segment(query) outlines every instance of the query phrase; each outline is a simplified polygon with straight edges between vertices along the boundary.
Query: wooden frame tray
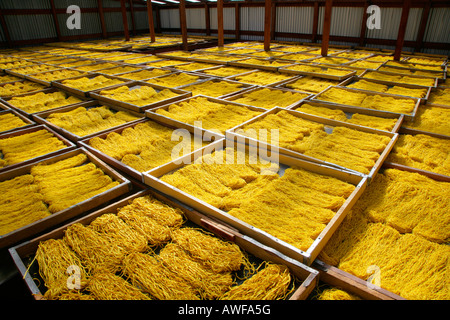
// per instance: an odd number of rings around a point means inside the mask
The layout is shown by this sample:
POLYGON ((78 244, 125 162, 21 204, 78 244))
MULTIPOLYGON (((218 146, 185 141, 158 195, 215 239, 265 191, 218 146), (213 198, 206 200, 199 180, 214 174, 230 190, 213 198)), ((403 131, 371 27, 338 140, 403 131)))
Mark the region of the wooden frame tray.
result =
POLYGON ((12 109, 9 108, 4 110, 0 104, 0 115, 4 115, 5 114, 10 113, 19 118, 26 123, 26 125, 12 129, 3 131, 0 131, 0 134, 2 134, 17 130, 22 129, 28 128, 36 124, 36 122, 21 114, 12 109))
POLYGON ((85 225, 90 223, 96 218, 104 214, 117 212, 119 208, 128 205, 133 199, 144 196, 149 195, 173 207, 181 209, 188 220, 184 224, 202 229, 213 234, 217 237, 236 244, 242 250, 249 255, 249 260, 268 261, 274 263, 286 265, 293 276, 299 279, 302 283, 295 287, 294 292, 289 296, 288 300, 305 300, 312 291, 318 285, 318 271, 285 256, 281 253, 254 240, 246 236, 241 234, 236 230, 217 221, 213 220, 198 212, 175 201, 169 197, 151 189, 147 189, 136 193, 128 197, 102 208, 83 217, 40 236, 10 248, 9 252, 13 260, 15 265, 22 276, 31 294, 35 300, 39 300, 43 299, 43 293, 44 284, 34 280, 33 275, 39 278, 37 264, 29 266, 32 261, 40 242, 50 239, 58 239, 62 238, 66 229, 73 224, 78 223, 85 225))
POLYGON ((320 281, 336 287, 341 288, 347 292, 355 294, 363 299, 372 300, 406 300, 404 298, 384 289, 372 284, 369 286, 368 282, 341 270, 333 266, 329 265, 317 259, 313 262, 312 267, 319 272, 320 281))
POLYGON ((126 193, 131 189, 131 185, 130 181, 108 166, 99 159, 81 147, 53 157, 38 161, 33 162, 23 166, 1 173, 0 178, 1 181, 9 180, 18 176, 30 173, 31 167, 40 163, 50 164, 82 153, 86 154, 90 161, 102 170, 114 180, 120 182, 120 185, 108 190, 93 197, 42 219, 4 235, 0 236, 0 247, 2 248, 10 246, 18 242, 34 236, 50 228, 79 215, 88 210, 93 209, 126 193))
POLYGON ((146 111, 146 116, 151 119, 156 120, 160 122, 176 128, 181 128, 186 129, 192 133, 196 132, 196 130, 201 130, 202 135, 208 140, 215 139, 220 139, 225 137, 225 132, 223 135, 215 130, 202 128, 170 118, 166 116, 156 113, 157 110, 162 109, 167 110, 172 104, 176 104, 184 102, 201 97, 213 102, 221 104, 230 104, 256 111, 263 112, 267 110, 261 108, 242 104, 237 103, 223 99, 214 98, 207 96, 201 95, 197 95, 176 102, 174 103, 168 104, 146 111))
MULTIPOLYGON (((234 92, 228 93, 221 96, 215 97, 211 97, 213 98, 220 99, 224 99, 229 96, 242 92, 246 91, 254 87, 254 85, 251 85, 223 78, 209 77, 211 78, 195 83, 195 86, 196 85, 201 83, 210 81, 213 82, 226 82, 231 83, 238 84, 242 87, 240 89, 234 92)), ((191 91, 189 91, 189 87, 194 85, 194 84, 189 84, 187 85, 178 87, 178 89, 184 90, 189 92, 193 95, 191 91)))
POLYGON ((57 80, 64 80, 73 78, 77 78, 81 76, 86 76, 91 74, 91 72, 83 71, 78 70, 73 68, 59 68, 57 69, 38 73, 30 74, 25 75, 25 79, 42 84, 42 85, 51 86, 53 81, 57 81, 55 80, 47 81, 36 77, 36 76, 48 74, 52 73, 56 71, 68 70, 78 72, 79 74, 75 76, 68 78, 65 77, 57 80))
POLYGON ((390 132, 393 133, 398 133, 400 129, 404 119, 404 115, 386 114, 379 114, 375 115, 368 113, 364 113, 349 106, 332 104, 321 102, 314 101, 310 100, 304 100, 297 104, 293 105, 289 108, 294 111, 303 113, 307 114, 307 112, 303 112, 299 110, 294 110, 304 104, 309 104, 313 106, 322 107, 330 109, 335 109, 342 110, 346 114, 347 118, 351 118, 353 114, 357 113, 370 115, 382 118, 388 118, 397 119, 396 123, 390 132))
POLYGON ((143 67, 139 70, 128 72, 123 73, 115 75, 117 77, 127 81, 145 81, 153 78, 158 76, 142 79, 137 80, 135 79, 129 79, 125 77, 129 74, 131 74, 136 73, 141 71, 146 70, 150 71, 154 69, 159 69, 169 72, 166 74, 170 74, 174 72, 174 71, 168 68, 161 68, 151 67, 145 66, 147 67, 143 67))
MULTIPOLYGON (((300 93, 308 95, 306 97, 301 99, 286 107, 286 109, 289 109, 296 105, 302 101, 310 98, 314 95, 313 94, 306 92, 295 90, 292 89, 279 87, 278 86, 276 87, 255 87, 240 93, 235 94, 227 97, 223 99, 228 101, 233 102, 238 99, 251 92, 264 89, 268 89, 272 91, 279 91, 296 93, 300 93)), ((265 110, 272 109, 270 108, 262 108, 265 110)))
POLYGON ((404 115, 405 119, 413 119, 421 102, 421 98, 408 97, 400 96, 392 94, 382 93, 377 93, 377 92, 358 89, 346 88, 348 87, 335 86, 337 87, 329 87, 311 98, 310 100, 330 104, 334 104, 340 106, 344 106, 345 104, 323 100, 320 99, 320 96, 329 90, 333 88, 337 88, 345 91, 361 93, 372 96, 377 95, 385 97, 391 97, 399 99, 409 99, 414 100, 415 104, 412 112, 408 114, 382 110, 372 109, 357 106, 345 105, 351 107, 359 111, 357 112, 375 115, 392 114, 396 116, 404 115), (364 112, 363 110, 369 110, 368 112, 364 112))
POLYGON ((188 84, 171 87, 167 88, 178 89, 184 87, 184 86, 196 84, 210 79, 215 77, 200 74, 195 72, 191 72, 183 71, 178 70, 178 71, 171 72, 171 73, 151 78, 146 80, 141 80, 144 82, 151 84, 162 86, 162 85, 150 82, 148 82, 154 80, 162 78, 160 79, 162 79, 166 77, 173 76, 179 74, 185 74, 198 77, 199 79, 193 82, 188 84))
MULTIPOLYGON (((185 163, 192 163, 201 156, 215 151, 224 149, 231 140, 223 139, 212 143, 205 147, 181 158, 176 163, 172 162, 149 171, 143 173, 144 183, 151 187, 156 189, 205 214, 209 217, 214 218, 236 229, 243 234, 250 237, 263 244, 274 249, 291 258, 307 265, 312 263, 338 227, 348 212, 364 190, 367 184, 367 177, 363 177, 347 171, 341 171, 334 168, 280 154, 278 155, 280 167, 289 167, 294 166, 305 169, 309 171, 331 176, 355 185, 355 189, 325 228, 319 235, 307 251, 303 251, 243 221, 232 216, 226 212, 215 207, 159 179, 164 175, 174 171, 183 167, 185 163)), ((248 150, 248 145, 240 144, 241 148, 248 150)), ((257 152, 259 156, 264 157, 257 152)))
POLYGON ((276 71, 281 72, 281 69, 286 68, 290 66, 296 64, 292 61, 279 59, 275 59, 271 58, 267 59, 255 57, 249 57, 244 59, 236 61, 229 62, 226 64, 238 67, 242 67, 272 71, 276 71), (285 62, 287 63, 283 66, 274 66, 262 65, 249 63, 245 62, 249 60, 250 59, 252 59, 266 61, 277 61, 285 62))
POLYGON ((235 141, 245 141, 245 143, 255 147, 262 147, 272 151, 292 157, 334 168, 338 170, 351 172, 357 175, 366 176, 368 177, 368 182, 373 179, 396 142, 398 134, 352 124, 348 123, 320 117, 300 112, 293 110, 275 107, 252 119, 226 131, 226 138, 235 141), (325 131, 327 132, 338 126, 358 130, 362 132, 374 133, 386 136, 390 138, 390 141, 373 166, 368 174, 365 174, 328 161, 322 160, 285 148, 277 146, 237 133, 236 131, 247 125, 257 121, 268 115, 277 113, 281 111, 285 111, 294 116, 321 124, 325 126, 325 131))
MULTIPOLYGON (((375 70, 367 70, 358 76, 358 77, 366 80, 367 79, 373 80, 379 83, 385 84, 388 85, 402 85, 407 83, 405 83, 392 81, 367 78, 364 77, 369 73, 374 72, 388 76, 390 75, 399 76, 407 76, 412 78, 425 79, 432 79, 434 78, 420 76, 416 75, 401 74, 375 70)), ((423 87, 437 87, 438 83, 438 80, 439 79, 435 78, 433 84, 434 85, 429 86, 413 84, 415 85, 423 87)))
MULTIPOLYGON (((62 83, 65 79, 61 80, 58 80, 52 81, 52 86, 71 93, 77 96, 86 97, 90 97, 90 93, 97 90, 102 90, 114 87, 120 84, 116 84, 111 86, 84 91, 74 88, 68 86, 62 83)), ((130 82, 131 81, 125 81, 124 79, 114 76, 106 75, 99 73, 90 73, 90 74, 84 76, 74 77, 69 79, 72 80, 83 78, 87 78, 91 79, 100 76, 111 79, 116 79, 124 82, 123 83, 119 85, 124 85, 130 82)))
POLYGON ((177 101, 191 96, 191 92, 185 91, 179 88, 170 88, 149 83, 142 81, 133 81, 121 84, 110 87, 97 90, 91 91, 89 96, 100 101, 108 103, 112 105, 116 105, 129 110, 141 113, 148 109, 155 108, 164 104, 176 102, 177 101), (117 100, 112 98, 106 97, 100 94, 101 91, 120 87, 123 86, 127 86, 128 88, 137 87, 147 86, 152 88, 159 92, 166 89, 178 94, 177 96, 167 99, 166 99, 146 105, 140 106, 125 102, 117 100))
MULTIPOLYGON (((44 85, 41 83, 35 83, 42 86, 40 89, 33 90, 31 91, 23 92, 11 95, 4 96, 0 96, 3 99, 9 98, 14 96, 17 95, 28 93, 36 93, 40 91, 42 91, 49 88, 51 86, 49 85, 44 85)), ((36 81, 32 81, 25 78, 17 81, 9 82, 0 84, 0 88, 1 88, 7 85, 13 85, 20 82, 22 83, 26 82, 30 83, 36 81)))
MULTIPOLYGON (((388 161, 383 162, 383 167, 400 169, 406 171, 419 173, 426 176, 438 181, 450 182, 450 176, 433 172, 397 163, 388 161)), ((435 134, 417 130, 404 128, 400 128, 399 134, 404 135, 402 134, 414 135, 419 134, 423 134, 434 137, 442 139, 450 140, 450 136, 435 134)), ((423 151, 426 152, 426 150, 423 151)))
MULTIPOLYGON (((423 98, 395 94, 401 97, 409 97, 419 99, 421 104, 426 104, 427 101, 431 92, 431 87, 426 87, 414 85, 402 84, 395 84, 395 85, 396 86, 412 89, 424 89, 428 92, 426 94, 423 98)), ((346 87, 351 84, 362 80, 373 83, 382 84, 376 81, 377 80, 366 78, 368 79, 357 78, 359 77, 354 77, 345 80, 336 86, 341 87, 346 87)), ((394 84, 384 84, 389 87, 393 87, 394 86, 394 84)), ((353 89, 367 91, 372 91, 365 89, 367 90, 362 89, 352 88, 353 89)), ((374 91, 373 92, 381 93, 383 92, 374 91)))
POLYGON ((177 127, 163 122, 156 118, 154 119, 144 118, 144 119, 122 126, 119 128, 109 130, 82 140, 78 141, 78 145, 82 147, 90 152, 106 163, 135 179, 139 181, 139 182, 143 182, 143 177, 141 172, 106 154, 102 152, 91 146, 90 146, 89 142, 92 138, 97 137, 103 139, 107 137, 109 133, 115 132, 119 134, 127 128, 133 127, 138 124, 143 123, 150 121, 155 122, 166 127, 174 129, 179 129, 181 128, 186 129, 195 136, 199 136, 201 134, 202 141, 213 141, 217 138, 217 134, 209 134, 203 129, 198 128, 192 129, 188 127, 177 127))
MULTIPOLYGON (((207 73, 205 73, 205 71, 223 68, 224 67, 232 67, 234 66, 224 65, 217 65, 217 66, 204 69, 195 71, 195 73, 197 73, 209 76, 211 77, 222 78, 230 77, 231 76, 226 76, 210 75, 207 73)), ((252 69, 241 67, 241 68, 246 70, 241 73, 240 73, 232 75, 232 76, 236 76, 244 74, 248 72, 255 71, 259 70, 257 69, 252 69)))
MULTIPOLYGON (((298 75, 302 75, 315 77, 324 78, 332 80, 342 81, 346 79, 355 75, 357 71, 350 71, 346 74, 342 76, 336 75, 332 75, 316 72, 310 72, 297 70, 289 69, 289 67, 284 67, 279 69, 279 72, 286 73, 290 73, 298 75)), ((315 64, 299 63, 295 63, 295 64, 291 66, 299 65, 303 65, 315 67, 320 68, 323 70, 333 69, 337 69, 342 70, 342 69, 332 66, 315 64)))
POLYGON ((246 83, 250 85, 265 87, 275 87, 281 85, 298 77, 299 76, 293 75, 289 78, 282 80, 266 84, 257 84, 253 83, 245 82, 241 80, 238 80, 235 78, 239 77, 252 74, 252 73, 263 72, 268 72, 277 73, 281 74, 286 75, 277 71, 257 70, 252 70, 245 73, 240 74, 226 77, 223 78, 243 83, 246 83))
POLYGON ((446 76, 446 72, 442 71, 438 71, 432 70, 434 71, 419 69, 409 68, 405 68, 398 66, 391 65, 387 65, 386 62, 385 62, 376 69, 376 71, 385 72, 390 72, 408 76, 412 75, 415 76, 420 76, 426 78, 437 79, 438 83, 444 81, 446 76), (426 72, 432 74, 433 74, 433 76, 429 75, 417 75, 416 72, 420 72, 421 71, 426 72), (397 72, 391 71, 388 69, 397 70, 399 71, 397 72))
POLYGON ((26 165, 30 163, 44 159, 55 156, 73 149, 76 148, 76 145, 52 129, 44 125, 34 125, 29 127, 11 131, 4 133, 0 134, 0 139, 4 139, 34 132, 41 130, 46 130, 59 140, 63 142, 67 146, 63 149, 62 149, 44 154, 33 158, 28 159, 18 163, 8 165, 0 169, 0 173, 20 167, 26 165))
POLYGON ((73 142, 76 143, 81 140, 86 139, 110 130, 119 128, 125 125, 131 124, 143 119, 145 115, 141 113, 137 113, 127 109, 101 102, 97 100, 92 100, 94 101, 89 101, 75 105, 72 105, 65 107, 58 108, 56 111, 52 110, 40 112, 33 114, 32 116, 35 121, 40 124, 44 124, 68 139, 73 142), (98 106, 105 106, 111 109, 116 112, 119 111, 124 111, 128 112, 133 115, 141 118, 118 126, 113 127, 91 134, 84 136, 80 136, 66 130, 48 121, 47 118, 50 115, 56 113, 62 113, 66 112, 82 107, 89 109, 98 106))

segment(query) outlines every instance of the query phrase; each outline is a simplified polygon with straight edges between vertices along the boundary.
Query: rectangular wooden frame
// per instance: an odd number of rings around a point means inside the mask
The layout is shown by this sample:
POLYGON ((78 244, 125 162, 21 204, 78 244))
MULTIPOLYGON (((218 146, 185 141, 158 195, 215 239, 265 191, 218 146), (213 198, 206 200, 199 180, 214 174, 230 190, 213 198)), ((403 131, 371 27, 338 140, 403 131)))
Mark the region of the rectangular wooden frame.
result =
POLYGON ((358 89, 349 88, 341 86, 336 86, 332 87, 329 87, 324 90, 311 98, 310 100, 330 104, 334 104, 340 106, 349 106, 355 109, 360 111, 360 113, 364 113, 369 114, 369 112, 374 115, 392 114, 397 116, 404 115, 405 119, 409 120, 414 118, 418 108, 421 103, 421 99, 412 97, 405 97, 392 94, 373 92, 375 91, 370 91, 358 89), (340 89, 342 90, 351 92, 362 93, 372 96, 376 95, 386 97, 392 97, 398 99, 409 99, 414 100, 415 104, 413 110, 410 114, 400 113, 389 111, 375 109, 363 108, 365 107, 346 105, 341 103, 328 101, 320 99, 320 96, 329 90, 334 88, 340 89), (368 112, 364 112, 363 110, 369 110, 368 112))
POLYGON ((286 265, 294 276, 298 277, 302 282, 290 296, 289 300, 306 300, 309 295, 318 284, 318 271, 311 268, 288 257, 277 251, 241 234, 235 229, 222 223, 208 217, 190 208, 155 190, 150 189, 146 189, 89 214, 83 217, 35 238, 10 248, 9 252, 18 270, 35 300, 39 300, 44 299, 43 294, 32 277, 27 271, 28 267, 26 264, 25 259, 35 254, 40 242, 50 239, 57 239, 62 238, 66 229, 70 226, 76 223, 87 225, 96 218, 104 214, 111 213, 116 213, 118 209, 129 204, 134 199, 143 196, 150 195, 174 207, 182 210, 188 221, 189 221, 220 238, 234 243, 247 253, 263 260, 286 265))
MULTIPOLYGON (((290 66, 286 67, 279 68, 279 72, 286 73, 290 73, 300 75, 316 77, 324 78, 332 80, 342 81, 346 79, 355 75, 357 71, 349 71, 348 74, 342 76, 336 75, 332 75, 316 72, 312 72, 304 71, 289 69, 290 66)), ((337 69, 342 70, 333 66, 314 64, 300 63, 296 63, 291 66, 300 65, 312 66, 315 67, 320 68, 323 70, 333 69, 337 69)))
POLYGON ((77 216, 87 211, 127 193, 131 188, 131 182, 116 171, 106 165, 106 164, 83 148, 78 148, 55 156, 34 162, 0 173, 0 181, 8 180, 24 174, 29 174, 32 167, 40 163, 50 164, 82 153, 86 154, 90 161, 102 170, 114 180, 121 183, 117 186, 95 196, 44 218, 4 235, 0 236, 0 248, 5 248, 35 235, 61 223, 77 216))
POLYGON ((313 106, 342 110, 345 114, 350 115, 357 113, 370 115, 382 118, 388 118, 397 119, 396 123, 393 128, 390 132, 393 133, 397 133, 399 132, 404 119, 404 115, 388 114, 378 114, 374 115, 369 112, 363 113, 361 110, 353 108, 349 106, 341 105, 330 104, 322 102, 308 100, 304 100, 297 104, 291 106, 289 109, 295 111, 308 114, 307 113, 294 109, 300 107, 304 104, 309 104, 313 106))
POLYGON ((12 109, 3 109, 1 105, 0 108, 0 115, 4 115, 5 114, 10 113, 19 118, 26 123, 26 125, 8 130, 2 131, 0 131, 0 134, 2 134, 17 130, 28 128, 35 125, 37 123, 12 109))
POLYGON ((90 97, 97 100, 108 103, 112 105, 116 105, 121 107, 132 111, 141 113, 145 112, 145 110, 154 108, 168 103, 172 103, 191 96, 191 92, 185 91, 179 88, 170 88, 154 84, 149 83, 142 81, 131 81, 124 84, 121 84, 110 87, 92 91, 90 93, 90 97), (147 105, 141 106, 136 105, 104 96, 100 94, 101 91, 115 89, 122 86, 126 86, 129 88, 134 87, 138 87, 147 86, 152 88, 159 92, 166 89, 171 91, 177 94, 177 96, 167 99, 152 103, 147 105))
POLYGON ((316 116, 300 112, 293 110, 275 107, 233 128, 226 131, 226 138, 235 141, 245 141, 245 143, 255 147, 262 147, 272 151, 273 150, 282 154, 307 161, 317 163, 326 166, 332 167, 338 170, 353 172, 354 174, 368 177, 368 183, 373 179, 396 142, 398 137, 398 133, 394 133, 361 126, 316 116), (368 174, 365 174, 328 161, 321 160, 286 148, 281 147, 236 133, 236 131, 247 125, 255 122, 263 118, 268 115, 277 113, 281 111, 285 111, 299 118, 322 124, 326 127, 334 127, 339 126, 357 130, 364 132, 378 134, 386 136, 390 138, 390 141, 373 166, 368 174))
MULTIPOLYGON (((363 177, 347 171, 341 171, 334 168, 280 154, 278 154, 280 164, 287 166, 296 166, 314 172, 335 177, 341 180, 346 181, 355 185, 355 189, 325 228, 316 239, 306 252, 299 249, 247 223, 232 216, 226 212, 215 207, 160 180, 161 176, 183 167, 187 163, 192 163, 198 158, 215 150, 221 150, 229 144, 235 145, 234 142, 228 139, 221 139, 203 148, 181 158, 177 159, 177 163, 172 162, 143 173, 144 183, 151 187, 156 189, 205 214, 235 228, 241 233, 250 237, 263 244, 276 250, 289 257, 310 266, 331 237, 355 202, 360 196, 366 187, 367 183, 367 177, 363 177)), ((239 144, 248 151, 249 145, 239 144)))
POLYGON ((128 125, 138 121, 144 118, 144 114, 138 113, 132 111, 115 105, 111 105, 97 100, 89 101, 75 105, 71 105, 66 107, 59 108, 56 111, 52 110, 40 112, 33 114, 32 116, 36 123, 44 124, 68 139, 73 142, 76 143, 81 140, 86 139, 110 130, 119 128, 125 125, 128 125), (48 121, 47 118, 50 115, 56 113, 62 113, 66 112, 71 111, 80 107, 83 107, 88 109, 96 106, 100 106, 103 105, 115 111, 125 111, 131 113, 132 115, 140 117, 140 119, 136 120, 117 126, 84 136, 79 136, 60 127, 48 121))
POLYGON ((52 157, 76 148, 76 145, 52 129, 44 125, 35 125, 28 127, 19 129, 0 134, 0 139, 4 139, 22 135, 42 130, 46 130, 63 143, 67 146, 65 148, 45 154, 17 163, 0 168, 0 173, 14 169, 28 164, 33 162, 52 157))
MULTIPOLYGON (((431 87, 426 87, 414 85, 402 84, 395 84, 396 87, 397 86, 412 89, 425 89, 427 92, 424 98, 401 95, 396 94, 397 96, 402 97, 407 97, 413 98, 420 99, 420 104, 426 104, 431 92, 431 87)), ((359 81, 363 80, 368 82, 380 84, 379 82, 374 81, 374 79, 368 79, 370 78, 365 79, 354 77, 355 78, 350 78, 345 80, 336 86, 341 87, 346 87, 356 81, 356 82, 359 81)), ((367 90, 361 89, 353 88, 351 89, 366 91, 370 91, 372 90, 367 90)), ((392 84, 383 84, 392 87, 394 86, 394 84, 390 83, 392 84)), ((381 93, 383 92, 374 91, 373 92, 381 93)))
POLYGON ((58 107, 51 109, 47 109, 54 111, 59 109, 65 107, 73 105, 77 105, 86 101, 90 100, 89 98, 76 95, 57 88, 47 88, 49 89, 45 89, 29 93, 22 94, 8 97, 9 98, 0 98, 0 101, 11 108, 12 109, 17 111, 18 112, 31 119, 34 113, 29 113, 15 106, 9 102, 12 98, 17 97, 23 97, 36 94, 36 93, 41 92, 45 93, 45 94, 57 92, 63 92, 68 96, 73 96, 82 100, 83 101, 58 107))
MULTIPOLYGON (((283 88, 282 86, 276 86, 274 87, 255 87, 246 91, 226 97, 227 98, 223 99, 228 101, 233 102, 238 99, 251 92, 263 89, 267 89, 272 90, 287 92, 298 93, 307 94, 307 96, 306 97, 299 100, 286 107, 286 109, 289 109, 298 104, 302 101, 310 99, 313 95, 313 94, 306 92, 296 90, 287 88, 283 88)), ((261 108, 263 109, 267 111, 268 110, 273 108, 261 108)))
POLYGON ((143 182, 143 177, 141 172, 102 152, 91 146, 90 147, 89 141, 95 137, 105 139, 110 133, 114 132, 119 134, 127 128, 133 127, 138 124, 151 121, 172 129, 186 129, 195 137, 201 135, 201 139, 204 141, 212 141, 223 138, 224 136, 199 128, 195 128, 192 126, 174 125, 173 123, 162 121, 158 117, 152 118, 146 118, 139 120, 130 124, 127 124, 115 129, 111 129, 78 141, 78 145, 84 148, 106 163, 132 177, 140 182, 143 182))
POLYGON ((241 104, 223 99, 214 98, 207 96, 201 95, 197 95, 176 102, 168 104, 155 108, 146 111, 146 116, 149 118, 174 127, 179 128, 186 129, 193 133, 196 130, 202 129, 203 136, 210 140, 213 139, 220 139, 225 137, 225 133, 222 134, 212 129, 206 129, 202 128, 186 123, 176 120, 160 114, 156 113, 157 110, 162 109, 167 110, 172 104, 176 104, 184 102, 201 97, 213 102, 221 104, 230 104, 256 111, 263 112, 267 110, 262 108, 241 104))

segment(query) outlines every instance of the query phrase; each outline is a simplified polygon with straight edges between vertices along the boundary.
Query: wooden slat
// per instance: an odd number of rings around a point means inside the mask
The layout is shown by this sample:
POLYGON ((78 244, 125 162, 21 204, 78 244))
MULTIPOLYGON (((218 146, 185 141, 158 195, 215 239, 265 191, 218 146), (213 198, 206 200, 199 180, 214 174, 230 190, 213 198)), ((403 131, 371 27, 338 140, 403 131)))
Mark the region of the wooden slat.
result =
POLYGON ((331 16, 332 10, 333 0, 326 0, 325 6, 325 10, 323 27, 322 36, 322 40, 321 55, 325 57, 326 56, 328 51, 329 41, 331 22, 331 16))
POLYGON ((314 1, 314 5, 313 24, 313 29, 311 37, 313 43, 315 43, 317 40, 318 25, 319 13, 319 3, 318 1, 314 1))
POLYGON ((422 48, 425 31, 429 16, 429 14, 431 6, 431 0, 428 0, 426 4, 423 9, 422 14, 420 25, 417 35, 416 42, 415 51, 420 51, 421 47, 422 48))

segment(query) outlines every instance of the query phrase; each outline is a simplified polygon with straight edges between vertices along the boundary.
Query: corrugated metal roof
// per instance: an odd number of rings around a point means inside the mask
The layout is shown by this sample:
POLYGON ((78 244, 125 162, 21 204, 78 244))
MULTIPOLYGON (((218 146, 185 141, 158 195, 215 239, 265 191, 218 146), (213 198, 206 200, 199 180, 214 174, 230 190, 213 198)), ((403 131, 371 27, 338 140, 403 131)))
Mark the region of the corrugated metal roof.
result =
POLYGON ((450 43, 450 8, 431 8, 424 37, 424 42, 441 42, 450 43))
MULTIPOLYGON (((225 7, 227 8, 223 8, 223 24, 224 30, 234 30, 235 28, 235 10, 233 6, 233 8, 229 8, 225 7)), ((217 23, 217 8, 210 8, 210 28, 213 29, 217 29, 218 24, 217 23)), ((242 8, 241 10, 241 18, 242 16, 242 8)), ((242 17, 241 20, 242 22, 242 17)), ((245 29, 240 29, 243 30, 245 29)))

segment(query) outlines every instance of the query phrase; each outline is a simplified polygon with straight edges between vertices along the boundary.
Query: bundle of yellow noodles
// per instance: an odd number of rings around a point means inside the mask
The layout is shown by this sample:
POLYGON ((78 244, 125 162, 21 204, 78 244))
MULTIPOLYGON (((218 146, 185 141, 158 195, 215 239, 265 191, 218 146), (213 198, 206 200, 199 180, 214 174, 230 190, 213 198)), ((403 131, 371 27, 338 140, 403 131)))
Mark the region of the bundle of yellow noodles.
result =
POLYGON ((24 111, 28 113, 34 113, 47 110, 78 103, 84 101, 74 96, 69 95, 61 91, 47 93, 41 92, 25 96, 13 97, 7 102, 15 107, 24 111))
POLYGON ((434 137, 422 134, 412 135, 405 135, 401 134, 398 139, 387 159, 387 161, 397 163, 415 168, 433 172, 450 176, 450 140, 441 138, 434 137))
POLYGON ((190 84, 196 82, 200 79, 199 76, 194 75, 181 72, 179 73, 174 73, 166 76, 154 78, 151 79, 146 81, 146 82, 166 87, 173 88, 181 86, 190 84))
POLYGON ((239 103, 259 107, 266 109, 270 109, 276 106, 279 107, 285 108, 309 96, 308 94, 299 92, 291 91, 285 91, 276 89, 264 88, 259 88, 261 89, 254 90, 248 93, 244 93, 242 96, 232 101, 239 103))
POLYGON ((8 83, 2 86, 0 86, 0 97, 4 97, 11 96, 34 91, 41 90, 45 88, 45 86, 31 81, 23 80, 25 81, 19 81, 11 83, 8 83))
POLYGON ((171 128, 162 125, 153 121, 148 121, 125 129, 120 133, 114 132, 107 134, 106 138, 95 137, 89 140, 89 145, 104 153, 141 172, 147 171, 153 168, 171 161, 183 155, 185 151, 190 152, 203 146, 208 142, 198 141, 192 135, 187 142, 184 137, 173 132, 171 128))
POLYGON ((91 108, 79 107, 73 110, 65 112, 53 113, 47 116, 46 120, 55 125, 81 137, 117 126, 140 118, 126 111, 122 111, 114 112, 109 108, 105 106, 91 108))
POLYGON ((123 272, 133 285, 140 287, 144 291, 148 293, 153 297, 160 300, 199 300, 200 298, 195 294, 195 290, 178 274, 171 271, 163 265, 156 255, 152 255, 143 253, 132 253, 125 257, 123 264, 123 272))
POLYGON ((318 93, 330 86, 338 85, 338 81, 328 79, 309 76, 303 76, 292 82, 287 83, 284 87, 296 90, 309 92, 314 93, 318 93))
POLYGON ((53 152, 63 149, 67 147, 62 140, 59 139, 47 130, 44 129, 7 138, 0 139, 0 150, 3 155, 3 160, 4 166, 11 165, 53 152))
POLYGON ((139 71, 132 72, 128 72, 120 75, 121 79, 122 78, 133 80, 144 80, 163 75, 171 73, 171 71, 157 68, 152 68, 154 69, 143 69, 139 71))
POLYGON ((12 113, 3 113, 1 114, 0 115, 0 125, 1 131, 6 131, 28 125, 28 124, 19 117, 12 113))
POLYGON ((100 95, 116 100, 128 103, 139 106, 143 106, 151 104, 160 101, 175 97, 180 94, 174 92, 169 89, 164 89, 159 92, 150 86, 143 86, 133 89, 126 86, 121 86, 115 89, 103 90, 100 93, 100 95))
POLYGON ((237 75, 243 73, 248 72, 248 69, 240 67, 228 66, 223 66, 223 67, 207 69, 201 72, 212 76, 223 77, 227 77, 237 75))
POLYGON ((119 271, 121 267, 122 261, 128 252, 123 247, 115 246, 108 237, 106 237, 92 229, 79 223, 74 223, 68 227, 65 231, 63 239, 69 246, 80 258, 89 273, 104 271, 115 272, 119 271))
POLYGON ((320 300, 362 300, 359 297, 349 293, 348 292, 341 289, 335 288, 329 288, 324 290, 318 295, 317 299, 320 300))
POLYGON ((450 128, 448 124, 450 120, 450 110, 449 108, 434 106, 424 105, 420 105, 415 116, 413 120, 405 120, 402 126, 408 128, 416 129, 418 130, 450 136, 450 128))
POLYGON ((286 80, 291 79, 293 76, 276 72, 264 71, 256 71, 238 76, 233 80, 254 85, 265 86, 280 82, 286 80))
POLYGON ((151 298, 136 287, 132 285, 123 278, 114 274, 110 272, 96 272, 89 280, 88 289, 92 296, 93 296, 98 300, 151 300, 151 298))
POLYGON ((202 82, 189 85, 182 88, 186 91, 192 92, 192 96, 203 95, 216 98, 234 93, 239 91, 245 88, 244 84, 238 83, 239 82, 219 81, 208 80, 202 82))
POLYGON ((241 284, 233 287, 221 297, 221 300, 273 300, 285 298, 289 291, 289 286, 291 279, 290 273, 286 266, 268 263, 262 269, 257 271, 257 273, 250 278, 246 280, 241 284))
POLYGON ((62 293, 66 293, 70 290, 67 285, 68 278, 73 273, 68 273, 69 269, 76 267, 77 269, 77 280, 81 290, 83 288, 88 284, 88 275, 82 264, 80 259, 64 240, 60 239, 48 239, 50 240, 41 241, 36 251, 35 258, 39 265, 39 273, 44 281, 44 284, 48 289, 43 296, 47 299, 58 299, 62 293))
POLYGON ((124 83, 125 81, 117 79, 113 79, 100 75, 99 75, 92 78, 84 77, 74 79, 70 79, 62 80, 60 83, 71 88, 77 89, 83 91, 90 91, 124 83))
POLYGON ((228 129, 233 127, 263 112, 261 111, 252 110, 247 107, 226 103, 221 103, 209 100, 205 97, 197 97, 186 101, 172 104, 165 108, 157 109, 156 113, 160 114, 179 121, 193 125, 195 121, 201 121, 202 128, 218 130, 223 133, 228 129))

